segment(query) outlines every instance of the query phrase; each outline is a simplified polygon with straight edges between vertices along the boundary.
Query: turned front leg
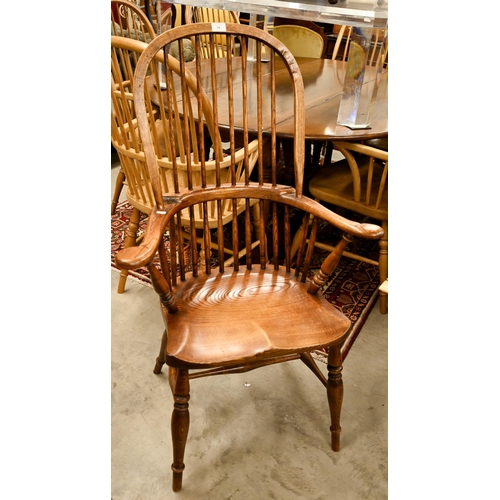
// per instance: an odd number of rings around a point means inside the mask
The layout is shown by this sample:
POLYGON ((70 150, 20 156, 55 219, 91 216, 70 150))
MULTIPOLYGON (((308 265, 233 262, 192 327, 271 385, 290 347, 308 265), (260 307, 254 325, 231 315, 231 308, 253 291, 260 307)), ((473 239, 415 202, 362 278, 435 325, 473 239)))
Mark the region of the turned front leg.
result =
POLYGON ((173 472, 173 478, 172 487, 174 492, 180 491, 182 487, 182 477, 185 466, 183 461, 189 428, 189 406, 188 402, 190 397, 189 376, 187 370, 179 369, 177 373, 173 394, 174 400, 174 409, 172 414, 171 427, 173 447, 173 462, 171 467, 173 472))
POLYGON ((342 358, 340 350, 341 344, 329 347, 328 362, 327 368, 328 370, 327 393, 331 417, 331 425, 330 429, 331 433, 332 451, 340 451, 340 434, 341 430, 340 421, 340 417, 343 398, 342 363, 342 358))

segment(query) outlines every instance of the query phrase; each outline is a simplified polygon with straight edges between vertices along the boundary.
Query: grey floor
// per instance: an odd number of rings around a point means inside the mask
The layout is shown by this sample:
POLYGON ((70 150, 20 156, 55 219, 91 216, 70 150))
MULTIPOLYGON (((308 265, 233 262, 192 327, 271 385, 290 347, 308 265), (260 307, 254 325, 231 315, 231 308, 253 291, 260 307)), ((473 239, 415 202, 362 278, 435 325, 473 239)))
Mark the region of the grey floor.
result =
MULTIPOLYGON (((191 385, 190 413, 191 421, 186 451, 183 490, 177 494, 171 491, 171 461, 170 416, 172 408, 172 398, 165 373, 154 375, 152 371, 163 329, 156 293, 149 287, 128 279, 125 293, 117 295, 118 273, 111 270, 112 337, 112 500, 200 499, 357 500, 368 499, 379 500, 388 498, 388 398, 387 389, 388 315, 381 315, 376 305, 344 363, 344 399, 342 415, 341 452, 335 453, 330 449, 329 415, 325 390, 310 371, 299 361, 265 368, 248 373, 194 380, 191 385)), ((112 190, 118 168, 112 167, 112 190)))

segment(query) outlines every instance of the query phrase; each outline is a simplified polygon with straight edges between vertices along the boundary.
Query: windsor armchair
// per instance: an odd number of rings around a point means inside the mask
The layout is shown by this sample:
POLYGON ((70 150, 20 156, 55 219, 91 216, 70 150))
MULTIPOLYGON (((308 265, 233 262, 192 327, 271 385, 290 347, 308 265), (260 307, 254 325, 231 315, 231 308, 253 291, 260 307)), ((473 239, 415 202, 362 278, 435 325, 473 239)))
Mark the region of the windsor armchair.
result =
MULTIPOLYGON (((210 23, 197 23, 173 29, 159 36, 148 45, 139 59, 134 78, 134 102, 154 199, 145 236, 140 245, 123 249, 115 256, 118 267, 131 270, 147 265, 155 289, 159 296, 165 328, 154 370, 158 375, 166 363, 174 404, 171 423, 173 454, 173 491, 182 489, 185 449, 188 439, 190 383, 200 377, 241 372, 299 359, 314 373, 327 390, 332 450, 340 450, 340 415, 343 391, 340 348, 351 327, 350 321, 317 292, 335 267, 345 246, 352 236, 379 239, 384 233, 378 225, 353 223, 302 194, 304 162, 304 89, 299 67, 290 51, 275 37, 257 28, 231 23, 215 26, 210 23), (221 174, 223 158, 216 154, 214 178, 210 179, 202 151, 199 164, 185 161, 188 183, 165 196, 161 186, 161 158, 158 154, 157 131, 152 118, 157 108, 166 124, 186 109, 195 109, 196 121, 192 129, 186 121, 180 129, 173 126, 164 128, 166 142, 173 146, 182 139, 187 142, 196 137, 202 150, 209 121, 216 129, 220 120, 229 124, 230 147, 228 177, 221 174), (188 212, 194 233, 197 213, 201 214, 202 236, 208 246, 211 209, 222 229, 222 208, 227 206, 235 222, 241 205, 245 206, 243 229, 234 223, 230 236, 235 250, 243 242, 244 253, 228 267, 220 258, 217 269, 201 263, 193 238, 190 252, 184 252, 180 243, 183 213, 188 212), (291 258, 290 218, 293 211, 304 211, 306 221, 311 215, 322 218, 344 231, 345 235, 314 276, 307 271, 313 249, 302 237, 294 263, 291 258), (275 74, 283 70, 293 91, 292 101, 294 130, 295 187, 276 184, 276 99, 280 89, 276 88, 275 74), (152 97, 151 73, 156 65, 155 59, 170 44, 182 44, 183 38, 191 38, 197 56, 192 63, 179 62, 180 72, 167 75, 165 89, 161 94, 162 104, 158 107, 159 96, 152 97), (251 180, 251 164, 248 153, 244 155, 241 167, 236 160, 237 151, 234 138, 238 133, 247 153, 254 140, 260 152, 265 138, 271 141, 271 182, 265 183, 263 155, 259 154, 256 167, 256 180, 251 180), (253 260, 251 206, 254 201, 263 221, 257 231, 261 241, 270 240, 269 254, 263 244, 258 246, 258 259, 253 260), (228 49, 222 61, 210 50, 209 61, 200 57, 206 38, 212 45, 219 34, 227 36, 228 49), (235 116, 233 95, 241 93, 246 120, 238 131, 230 118, 228 123, 223 115, 235 116), (309 352, 320 348, 328 348, 328 376, 324 375, 309 352), (256 43, 257 62, 250 65, 247 57, 250 43, 256 43), (203 95, 211 96, 212 108, 208 114, 201 104, 203 95), (264 44, 271 56, 267 63, 260 61, 264 44), (241 58, 232 54, 236 39, 240 42, 241 58), (192 75, 198 92, 193 95, 188 92, 192 75), (202 79, 202 64, 210 68, 210 76, 202 79), (256 80, 255 90, 248 93, 248 79, 256 80), (241 68, 241 78, 232 78, 232 69, 241 68), (223 81, 217 62, 227 67, 223 81), (270 87, 269 98, 262 99, 264 87, 270 87), (195 185, 192 179, 199 174, 202 182, 195 185), (284 242, 284 256, 278 250, 280 241, 284 242), (221 99, 221 88, 227 90, 227 99, 221 99), (261 71, 264 65, 271 65, 270 71, 261 71)), ((224 247, 223 231, 217 233, 217 248, 224 247)), ((181 164, 175 159, 172 168, 179 169, 181 164)))

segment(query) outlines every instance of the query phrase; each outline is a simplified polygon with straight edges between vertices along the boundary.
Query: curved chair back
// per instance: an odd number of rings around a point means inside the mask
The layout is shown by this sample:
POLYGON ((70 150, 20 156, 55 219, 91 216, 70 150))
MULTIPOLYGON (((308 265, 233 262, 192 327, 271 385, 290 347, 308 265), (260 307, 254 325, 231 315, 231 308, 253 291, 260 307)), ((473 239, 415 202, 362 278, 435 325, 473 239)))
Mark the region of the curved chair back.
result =
MULTIPOLYGON (((232 11, 202 7, 196 7, 193 11, 193 15, 192 22, 197 23, 234 23, 239 24, 239 17, 237 13, 232 11)), ((227 40, 226 36, 221 34, 212 38, 212 42, 210 45, 208 36, 202 37, 203 44, 201 54, 203 58, 209 58, 211 49, 215 53, 216 57, 225 57, 227 50, 227 40)))
POLYGON ((111 0, 111 36, 121 36, 137 40, 148 43, 156 36, 155 29, 141 8, 130 0, 111 0))
MULTIPOLYGON (((245 149, 236 149, 233 156, 224 156, 219 130, 215 127, 213 107, 203 90, 198 87, 195 77, 172 56, 164 57, 163 51, 156 52, 148 71, 148 106, 147 117, 154 139, 155 168, 151 170, 147 167, 144 146, 144 141, 139 132, 133 97, 134 86, 133 75, 139 57, 148 45, 143 42, 122 37, 111 37, 111 101, 112 105, 111 122, 111 141, 119 156, 127 187, 126 196, 135 209, 130 222, 125 246, 135 245, 139 213, 149 214, 157 202, 158 197, 170 196, 185 189, 220 182, 228 182, 234 167, 238 181, 242 179, 243 163, 251 174, 258 157, 257 141, 250 142, 245 149), (163 101, 160 89, 166 77, 175 87, 170 101, 163 101), (203 139, 197 131, 197 112, 206 117, 203 139), (182 98, 188 99, 184 104, 182 98), (197 103, 191 104, 190 99, 197 103)), ((184 227, 190 227, 193 235, 205 223, 212 229, 226 225, 233 217, 233 208, 227 203, 217 205, 210 201, 206 213, 183 210, 179 223, 184 227)), ((122 269, 118 292, 123 293, 128 272, 122 269)), ((208 242, 197 239, 204 246, 201 257, 209 256, 212 245, 208 242)), ((239 214, 249 207, 242 202, 236 202, 236 212, 239 214)), ((224 252, 229 256, 226 260, 227 266, 233 259, 233 251, 224 252)))
POLYGON ((321 58, 324 53, 324 41, 322 36, 318 33, 306 27, 297 25, 279 25, 273 27, 273 35, 285 44, 294 56, 295 57, 302 57, 321 58))
MULTIPOLYGON (((224 157, 222 150, 222 143, 218 129, 214 126, 212 105, 204 92, 200 91, 198 102, 206 119, 206 142, 200 143, 195 116, 197 108, 189 103, 182 109, 180 89, 175 90, 171 103, 163 102, 162 97, 157 91, 164 76, 158 72, 164 63, 163 52, 158 52, 150 65, 149 71, 148 88, 149 107, 147 115, 154 138, 154 147, 157 166, 154 175, 161 183, 161 196, 171 193, 175 193, 189 185, 194 186, 201 185, 201 162, 203 153, 205 182, 209 184, 215 182, 216 166, 223 183, 227 181, 230 159, 224 157), (215 159, 205 161, 210 148, 215 159), (187 135, 184 134, 183 126, 187 126, 187 135), (174 138, 173 142, 169 141, 172 133, 174 138), (172 113, 165 112, 169 107, 172 113)), ((112 36, 112 143, 118 152, 128 181, 127 197, 131 203, 145 213, 149 213, 155 204, 150 175, 146 166, 143 145, 139 132, 133 100, 133 81, 134 63, 145 49, 147 45, 137 41, 112 36)), ((198 89, 195 78, 188 69, 182 68, 177 60, 168 55, 168 77, 178 83, 180 79, 185 86, 183 91, 194 100, 198 89)), ((257 159, 256 141, 248 149, 250 174, 257 159)), ((244 151, 237 150, 235 156, 241 164, 243 159, 244 151)))

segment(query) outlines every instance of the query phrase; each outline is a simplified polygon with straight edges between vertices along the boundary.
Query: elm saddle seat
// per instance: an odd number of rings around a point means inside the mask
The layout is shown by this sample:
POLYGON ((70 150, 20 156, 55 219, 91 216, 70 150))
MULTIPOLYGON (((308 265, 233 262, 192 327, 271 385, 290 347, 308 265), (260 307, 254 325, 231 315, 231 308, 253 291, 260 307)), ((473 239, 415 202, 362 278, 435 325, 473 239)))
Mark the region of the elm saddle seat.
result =
MULTIPOLYGON (((336 266, 345 247, 352 237, 381 238, 384 232, 378 225, 354 223, 302 194, 304 170, 304 91, 300 70, 292 54, 278 39, 258 28, 227 22, 222 32, 212 32, 212 23, 194 23, 170 30, 156 37, 144 50, 137 63, 133 87, 136 116, 156 203, 150 212, 146 231, 140 245, 124 248, 115 256, 118 267, 130 270, 147 265, 154 288, 158 295, 165 328, 153 373, 159 374, 164 364, 168 365, 168 380, 173 396, 171 426, 173 454, 173 491, 181 490, 189 425, 190 384, 196 378, 220 374, 240 373, 278 363, 300 359, 317 377, 326 389, 330 417, 324 416, 325 427, 329 420, 332 450, 340 450, 340 415, 343 395, 341 347, 351 328, 351 323, 318 292, 336 266), (240 176, 232 164, 228 181, 217 178, 197 184, 190 183, 192 163, 186 162, 188 184, 163 197, 158 174, 158 157, 155 152, 156 120, 160 114, 166 141, 173 145, 181 137, 175 133, 181 131, 186 142, 195 134, 201 148, 199 168, 203 179, 205 166, 203 151, 205 133, 203 107, 195 101, 210 95, 215 128, 221 112, 234 113, 232 94, 242 91, 244 106, 252 114, 239 132, 245 150, 252 139, 259 142, 256 181, 250 181, 250 163, 247 156, 240 176), (276 183, 276 129, 275 102, 278 91, 274 75, 284 71, 293 90, 295 187, 276 183), (311 216, 324 219, 341 230, 344 235, 316 274, 309 272, 313 246, 307 244, 307 230, 299 243, 295 262, 291 258, 291 217, 298 212, 306 223, 311 216), (209 211, 215 209, 216 216, 227 204, 233 212, 233 223, 228 235, 236 252, 241 241, 243 253, 228 266, 220 259, 213 269, 207 259, 201 264, 195 235, 210 242, 209 211), (176 72, 166 63, 166 89, 153 101, 147 79, 157 65, 155 57, 171 43, 181 46, 183 37, 191 39, 197 57, 190 63, 179 61, 180 70, 176 72), (202 58, 201 53, 206 40, 212 45, 220 34, 227 36, 226 73, 217 72, 216 51, 210 51, 209 60, 202 58), (187 109, 198 110, 197 129, 169 127, 167 123, 187 109), (191 226, 191 241, 183 229, 182 214, 201 214, 202 227, 191 226), (310 351, 328 347, 327 377, 316 364, 310 351), (263 165, 264 138, 270 140, 270 165, 263 165), (257 79, 256 95, 247 96, 245 80, 257 79), (261 221, 255 235, 251 202, 260 211, 261 221), (246 60, 250 43, 256 43, 257 62, 246 60), (200 87, 195 95, 188 93, 188 74, 200 87), (202 63, 211 68, 211 77, 200 81, 202 63), (232 78, 232 64, 242 65, 241 79, 232 78), (248 208, 239 215, 244 218, 243 229, 238 223, 238 207, 241 202, 248 208), (173 101, 174 89, 186 88, 176 106, 173 101), (263 45, 272 56, 268 62, 260 62, 263 45), (227 90, 228 99, 211 90, 214 85, 227 90), (270 99, 262 99, 263 86, 270 86, 270 99), (232 49, 236 43, 240 43, 241 57, 236 58, 232 49), (271 182, 264 182, 264 168, 271 169, 271 182), (270 243, 251 249, 256 238, 270 243), (184 251, 186 242, 192 251, 184 251)), ((236 152, 234 124, 229 119, 230 159, 236 152)), ((223 250, 225 242, 222 222, 221 218, 215 244, 223 250)), ((216 163, 222 161, 216 148, 216 163)), ((196 404, 195 392, 191 401, 196 404)))

